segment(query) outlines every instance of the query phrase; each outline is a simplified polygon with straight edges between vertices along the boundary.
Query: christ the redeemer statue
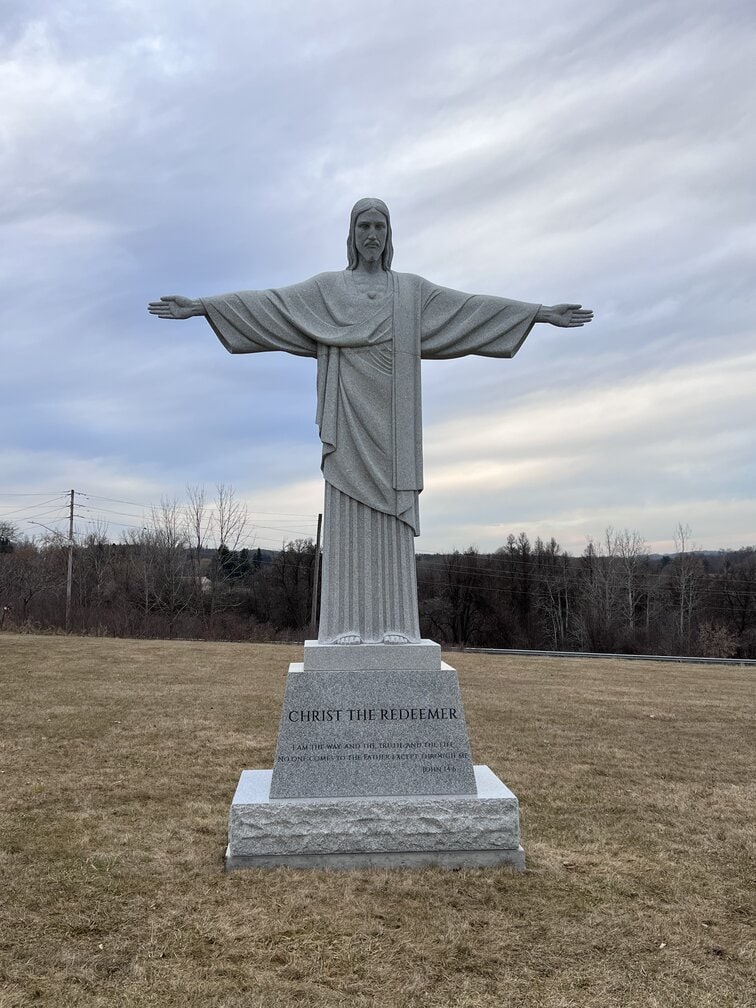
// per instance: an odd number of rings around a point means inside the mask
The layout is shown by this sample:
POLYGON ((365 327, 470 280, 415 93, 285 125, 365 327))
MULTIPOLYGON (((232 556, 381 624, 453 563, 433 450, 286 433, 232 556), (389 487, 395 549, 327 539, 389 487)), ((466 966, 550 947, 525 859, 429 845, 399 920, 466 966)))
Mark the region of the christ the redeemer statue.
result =
POLYGON ((380 199, 362 199, 352 208, 348 240, 348 265, 345 271, 323 273, 301 283, 278 289, 241 292, 195 299, 174 295, 149 304, 151 314, 170 320, 203 315, 231 354, 278 350, 317 359, 317 421, 323 446, 322 469, 325 480, 322 595, 318 639, 319 643, 406 643, 420 640, 413 536, 419 535, 418 496, 423 487, 420 359, 449 359, 472 354, 500 358, 513 357, 537 321, 563 327, 579 327, 592 320, 592 312, 574 304, 544 306, 443 288, 415 275, 391 271, 393 248, 389 209, 380 199))

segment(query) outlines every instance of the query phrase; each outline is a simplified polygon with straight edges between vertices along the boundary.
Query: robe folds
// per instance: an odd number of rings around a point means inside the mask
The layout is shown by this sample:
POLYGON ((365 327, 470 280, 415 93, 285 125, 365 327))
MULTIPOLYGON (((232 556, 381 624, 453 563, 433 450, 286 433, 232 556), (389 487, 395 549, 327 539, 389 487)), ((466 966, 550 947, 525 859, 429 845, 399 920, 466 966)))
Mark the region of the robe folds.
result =
MULTIPOLYGON (((308 280, 285 288, 224 294, 201 299, 208 321, 224 346, 232 353, 252 353, 276 350, 317 359, 317 422, 323 449, 321 468, 327 485, 347 498, 402 524, 388 539, 405 542, 407 535, 419 534, 418 497, 423 485, 420 359, 449 359, 471 354, 503 358, 513 357, 529 333, 541 305, 482 295, 472 295, 441 287, 415 275, 388 271, 387 293, 371 299, 357 289, 351 270, 320 274, 308 280)), ((339 521, 329 521, 337 509, 343 515, 362 514, 338 549, 341 565, 346 547, 359 554, 361 550, 357 528, 378 529, 369 514, 336 502, 338 498, 327 491, 324 548, 323 592, 320 639, 335 639, 339 634, 356 632, 366 641, 391 631, 418 638, 414 560, 401 577, 410 578, 414 609, 403 600, 396 612, 385 598, 386 592, 377 581, 363 599, 353 581, 370 581, 370 570, 349 577, 352 602, 348 606, 336 574, 333 538, 339 521), (353 625, 366 606, 374 614, 360 630, 353 625), (329 590, 336 594, 328 603, 329 590)), ((370 563, 377 572, 392 562, 407 567, 405 545, 370 563)))

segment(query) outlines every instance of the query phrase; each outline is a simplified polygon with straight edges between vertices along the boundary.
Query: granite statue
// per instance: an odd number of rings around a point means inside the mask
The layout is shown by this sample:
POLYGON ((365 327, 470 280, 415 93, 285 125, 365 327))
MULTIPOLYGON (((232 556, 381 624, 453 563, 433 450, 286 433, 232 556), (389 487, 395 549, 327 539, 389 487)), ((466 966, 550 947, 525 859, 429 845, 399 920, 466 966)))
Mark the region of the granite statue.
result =
POLYGON ((410 643, 420 641, 413 539, 419 532, 418 497, 423 485, 420 365, 422 359, 450 359, 472 354, 497 358, 512 358, 537 322, 573 329, 592 321, 592 312, 577 304, 542 305, 447 289, 416 275, 392 271, 393 245, 390 212, 383 201, 367 197, 352 207, 347 244, 348 263, 344 271, 322 273, 303 282, 277 289, 238 292, 198 298, 170 295, 150 303, 148 311, 157 317, 172 320, 203 316, 230 353, 253 353, 277 350, 317 359, 317 420, 322 446, 322 469, 325 480, 322 594, 318 641, 322 643, 410 643))

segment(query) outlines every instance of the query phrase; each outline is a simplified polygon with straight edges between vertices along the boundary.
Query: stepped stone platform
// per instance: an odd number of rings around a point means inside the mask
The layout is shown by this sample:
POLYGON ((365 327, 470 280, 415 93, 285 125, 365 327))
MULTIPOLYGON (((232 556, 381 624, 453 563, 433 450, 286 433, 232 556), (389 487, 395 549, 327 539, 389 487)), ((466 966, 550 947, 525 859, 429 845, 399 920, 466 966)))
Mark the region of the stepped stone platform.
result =
POLYGON ((303 662, 290 664, 273 769, 243 771, 231 805, 226 868, 320 867, 334 868, 442 866, 452 868, 503 865, 522 871, 525 862, 520 836, 518 799, 487 766, 473 766, 456 669, 441 661, 440 647, 431 640, 409 645, 323 645, 307 641, 303 662))

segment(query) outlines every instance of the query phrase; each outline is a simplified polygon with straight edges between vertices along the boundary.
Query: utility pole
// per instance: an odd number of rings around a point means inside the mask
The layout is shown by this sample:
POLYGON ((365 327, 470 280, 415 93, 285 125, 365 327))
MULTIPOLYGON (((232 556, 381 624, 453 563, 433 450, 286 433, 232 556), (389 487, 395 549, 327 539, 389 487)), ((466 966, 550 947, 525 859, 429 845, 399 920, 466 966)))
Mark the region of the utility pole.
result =
POLYGON ((72 586, 73 564, 74 530, 74 505, 75 491, 70 489, 69 516, 69 543, 66 595, 65 624, 65 628, 66 632, 70 632, 72 586))
POLYGON ((316 541, 314 560, 313 584, 311 612, 311 630, 313 638, 317 638, 317 609, 319 593, 320 561, 320 545, 322 521, 322 513, 318 514, 316 541))

